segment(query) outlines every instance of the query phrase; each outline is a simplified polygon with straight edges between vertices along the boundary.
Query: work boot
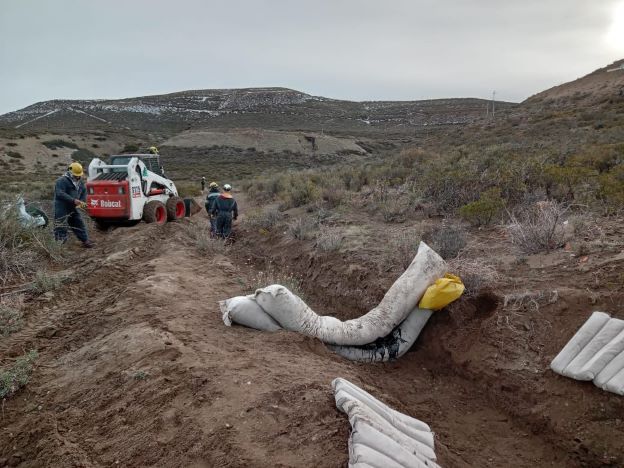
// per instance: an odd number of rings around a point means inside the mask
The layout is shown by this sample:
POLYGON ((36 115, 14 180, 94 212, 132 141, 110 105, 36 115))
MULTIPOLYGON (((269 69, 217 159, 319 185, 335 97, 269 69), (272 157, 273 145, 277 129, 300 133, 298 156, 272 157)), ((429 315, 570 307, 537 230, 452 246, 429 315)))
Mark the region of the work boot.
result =
POLYGON ((96 245, 90 240, 87 240, 83 242, 83 247, 86 248, 92 248, 96 245))

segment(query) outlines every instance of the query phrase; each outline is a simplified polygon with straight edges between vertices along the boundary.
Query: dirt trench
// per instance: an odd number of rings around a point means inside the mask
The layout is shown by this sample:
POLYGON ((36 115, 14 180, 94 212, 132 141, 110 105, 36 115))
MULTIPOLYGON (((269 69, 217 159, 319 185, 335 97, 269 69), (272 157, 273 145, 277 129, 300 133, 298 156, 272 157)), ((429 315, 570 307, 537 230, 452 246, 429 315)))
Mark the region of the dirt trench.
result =
MULTIPOLYGON (((75 250, 76 260, 69 266, 73 281, 52 295, 39 297, 28 305, 24 330, 0 342, 0 356, 3 363, 33 347, 41 354, 31 380, 25 388, 3 404, 0 422, 0 466, 172 466, 176 467, 249 466, 346 466, 349 425, 345 415, 335 409, 330 383, 334 377, 346 377, 399 410, 428 422, 436 433, 436 450, 442 467, 489 466, 597 466, 610 460, 596 457, 593 449, 575 451, 546 423, 539 425, 540 394, 562 404, 563 423, 575 423, 563 407, 576 383, 555 378, 554 396, 547 387, 532 401, 521 401, 535 384, 521 381, 529 374, 509 370, 517 387, 502 388, 511 380, 507 377, 498 382, 485 368, 489 365, 487 352, 480 358, 479 317, 466 312, 462 324, 446 323, 443 315, 434 319, 414 350, 395 363, 370 365, 350 362, 328 352, 320 342, 289 332, 263 333, 241 327, 224 327, 216 301, 250 291, 254 284, 248 247, 242 239, 231 249, 200 256, 184 230, 187 221, 159 227, 144 225, 95 234, 98 247, 91 251, 75 250)), ((315 274, 318 284, 331 284, 342 270, 334 263, 324 270, 302 261, 300 249, 281 250, 287 257, 279 257, 267 246, 266 255, 291 260, 290 265, 315 274)), ((319 310, 345 302, 344 315, 358 312, 356 294, 341 294, 338 286, 310 298, 319 310)), ((608 415, 621 410, 610 398, 593 394, 591 389, 583 385, 582 411, 591 408, 590 395, 608 406, 608 415)), ((364 275, 357 286, 363 292, 374 283, 364 275)), ((606 435, 599 422, 592 421, 598 428, 593 436, 606 435)), ((191 222, 206 225, 206 220, 199 214, 191 222)), ((549 380, 542 369, 537 381, 549 380)))

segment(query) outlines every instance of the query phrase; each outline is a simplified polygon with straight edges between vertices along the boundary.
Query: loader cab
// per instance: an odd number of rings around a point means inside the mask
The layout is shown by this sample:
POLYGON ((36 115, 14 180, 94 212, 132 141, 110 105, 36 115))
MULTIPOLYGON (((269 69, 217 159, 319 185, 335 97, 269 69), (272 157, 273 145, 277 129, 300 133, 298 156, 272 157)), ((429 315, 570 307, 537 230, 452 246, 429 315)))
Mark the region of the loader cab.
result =
MULTIPOLYGON (((163 173, 159 155, 151 154, 125 154, 121 155, 115 155, 111 156, 110 161, 110 165, 127 165, 132 158, 136 157, 144 163, 148 170, 156 174, 164 177, 164 173, 163 173)), ((121 168, 116 170, 115 169, 112 171, 125 171, 121 168)))

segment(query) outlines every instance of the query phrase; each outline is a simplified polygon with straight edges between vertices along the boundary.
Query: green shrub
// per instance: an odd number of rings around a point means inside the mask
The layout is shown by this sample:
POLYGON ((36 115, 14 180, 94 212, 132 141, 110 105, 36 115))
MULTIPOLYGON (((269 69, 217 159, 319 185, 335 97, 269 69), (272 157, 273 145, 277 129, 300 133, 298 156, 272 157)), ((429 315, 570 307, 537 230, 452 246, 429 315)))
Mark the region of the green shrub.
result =
POLYGON ((121 153, 137 153, 139 150, 139 145, 137 144, 126 144, 121 151, 121 153))
POLYGON ((32 350, 27 353, 17 358, 11 367, 0 372, 0 399, 8 398, 17 392, 21 388, 27 384, 33 369, 33 365, 38 356, 37 350, 32 350))
POLYGON ((547 193, 547 195, 556 196, 560 199, 573 200, 576 198, 581 190, 593 181, 597 174, 596 170, 590 168, 579 166, 564 166, 550 165, 545 168, 545 175, 550 182, 549 186, 554 188, 553 193, 547 193))
POLYGON ((9 151, 5 153, 8 157, 16 159, 23 159, 23 155, 21 153, 14 151, 9 151))
POLYGON ((304 177, 297 177, 290 180, 290 185, 286 187, 281 195, 284 208, 290 208, 302 206, 311 203, 320 199, 320 188, 311 180, 307 179, 304 177))
POLYGON ((0 336, 7 336, 13 333, 21 328, 21 326, 23 315, 20 309, 11 306, 7 304, 0 303, 0 336))
POLYGON ((184 197, 197 197, 202 195, 201 186, 195 182, 191 182, 185 181, 187 182, 176 182, 176 187, 178 191, 179 196, 184 197))
POLYGON ((614 213, 624 209, 624 165, 620 165, 609 173, 601 174, 598 179, 598 196, 602 203, 604 211, 608 214, 614 213))
POLYGON ((98 157, 96 154, 87 149, 79 149, 74 151, 71 156, 73 160, 78 162, 82 164, 83 166, 87 166, 91 161, 93 159, 98 157))
POLYGON ((459 212, 461 217, 470 223, 475 226, 482 226, 489 225, 494 219, 500 215, 505 206, 505 202, 501 196, 501 190, 496 187, 487 190, 481 194, 479 200, 469 203, 461 207, 459 212))
POLYGON ((54 139, 52 140, 43 141, 42 144, 49 149, 54 150, 62 148, 66 148, 77 149, 79 148, 77 144, 60 139, 54 139))
POLYGON ((50 274, 45 271, 38 270, 35 275, 33 281, 31 285, 31 291, 36 294, 41 294, 52 291, 56 290, 61 287, 65 279, 59 276, 50 274))
POLYGON ((10 147, 14 147, 18 146, 17 143, 12 142, 9 142, 5 144, 10 147))

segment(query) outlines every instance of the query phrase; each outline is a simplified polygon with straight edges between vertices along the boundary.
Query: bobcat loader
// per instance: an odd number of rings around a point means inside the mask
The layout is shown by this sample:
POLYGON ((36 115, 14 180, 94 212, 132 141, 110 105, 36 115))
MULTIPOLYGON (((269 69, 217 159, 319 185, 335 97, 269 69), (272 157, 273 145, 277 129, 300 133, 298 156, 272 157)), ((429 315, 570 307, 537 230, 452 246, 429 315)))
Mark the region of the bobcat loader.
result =
POLYGON ((88 167, 87 192, 87 212, 101 229, 113 224, 134 224, 143 220, 147 223, 163 224, 184 217, 185 213, 185 205, 183 199, 179 197, 175 185, 171 180, 164 177, 158 155, 150 154, 126 154, 112 156, 109 165, 97 158, 93 159, 88 167))

